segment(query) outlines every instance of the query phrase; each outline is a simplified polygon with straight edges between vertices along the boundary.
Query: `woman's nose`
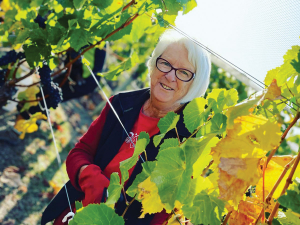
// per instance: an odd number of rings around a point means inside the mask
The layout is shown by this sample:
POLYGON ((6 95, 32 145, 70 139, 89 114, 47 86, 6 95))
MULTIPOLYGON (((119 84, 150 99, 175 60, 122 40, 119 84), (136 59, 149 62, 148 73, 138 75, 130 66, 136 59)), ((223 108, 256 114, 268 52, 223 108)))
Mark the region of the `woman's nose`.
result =
POLYGON ((165 76, 169 82, 177 81, 176 80, 175 70, 173 68, 171 71, 165 74, 165 76))

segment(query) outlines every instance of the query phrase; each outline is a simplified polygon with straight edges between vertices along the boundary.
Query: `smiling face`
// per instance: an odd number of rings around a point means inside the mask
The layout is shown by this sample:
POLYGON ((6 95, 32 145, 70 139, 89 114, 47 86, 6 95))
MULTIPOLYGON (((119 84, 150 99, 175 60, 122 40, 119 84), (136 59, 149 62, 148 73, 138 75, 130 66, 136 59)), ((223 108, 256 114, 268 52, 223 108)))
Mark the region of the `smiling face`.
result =
MULTIPOLYGON (((151 79, 151 100, 153 104, 160 105, 164 105, 169 108, 175 107, 180 104, 176 102, 186 95, 193 81, 193 80, 188 82, 184 82, 176 78, 175 74, 175 70, 171 70, 170 72, 166 73, 159 71, 155 65, 150 75, 151 79)), ((169 45, 160 57, 166 60, 175 68, 179 68, 186 69, 194 73, 196 72, 194 66, 189 62, 188 57, 188 52, 186 48, 185 48, 183 44, 174 43, 169 45)))

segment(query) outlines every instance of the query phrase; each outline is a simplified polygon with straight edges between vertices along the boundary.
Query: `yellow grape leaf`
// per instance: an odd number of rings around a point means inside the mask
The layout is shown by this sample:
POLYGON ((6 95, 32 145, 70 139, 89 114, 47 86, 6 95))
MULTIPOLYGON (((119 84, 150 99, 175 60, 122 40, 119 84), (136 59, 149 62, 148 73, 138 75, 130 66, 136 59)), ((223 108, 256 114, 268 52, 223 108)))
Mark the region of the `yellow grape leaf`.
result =
MULTIPOLYGON (((18 99, 21 100, 36 100, 36 94, 39 93, 40 89, 36 86, 33 86, 28 88, 24 91, 19 93, 18 95, 18 99)), ((26 102, 22 108, 21 111, 22 112, 29 109, 30 107, 38 105, 38 101, 34 101, 32 102, 26 102)))
MULTIPOLYGON (((284 166, 280 165, 281 164, 283 164, 281 159, 278 157, 274 157, 276 161, 271 160, 268 164, 268 165, 265 171, 265 185, 264 183, 265 191, 265 196, 267 196, 270 192, 284 169, 284 166), (275 161, 279 162, 280 164, 276 163, 275 161)), ((279 197, 284 186, 287 178, 289 176, 290 170, 289 170, 281 181, 273 195, 273 198, 276 199, 279 197)), ((260 198, 262 198, 263 190, 262 185, 263 187, 263 179, 261 178, 256 185, 256 195, 260 198)), ((293 177, 300 177, 300 167, 298 166, 295 172, 293 177)), ((283 157, 287 159, 289 158, 287 157, 283 157)))
POLYGON ((272 157, 272 161, 273 161, 283 167, 289 163, 294 157, 295 156, 289 155, 277 155, 272 157))
POLYGON ((213 191, 214 190, 213 185, 213 184, 209 178, 212 178, 212 175, 208 176, 210 177, 204 177, 200 176, 195 180, 197 181, 196 186, 196 190, 195 195, 199 193, 204 190, 205 190, 209 193, 213 191))
POLYGON ((229 201, 234 205, 237 205, 242 198, 244 193, 250 184, 247 182, 241 179, 239 179, 234 176, 230 175, 226 172, 221 169, 219 169, 219 178, 218 182, 219 190, 219 198, 229 201))
POLYGON ((245 201, 244 200, 240 201, 238 208, 238 211, 255 219, 258 218, 263 207, 261 206, 263 206, 262 202, 259 201, 259 199, 252 197, 247 197, 245 201))
POLYGON ((267 89, 267 91, 265 95, 264 94, 264 99, 268 99, 272 101, 275 100, 280 99, 282 98, 281 93, 281 88, 277 86, 277 82, 274 78, 272 82, 267 89))
POLYGON ((220 160, 219 168, 220 168, 224 171, 225 171, 230 175, 235 176, 235 177, 243 180, 251 184, 254 184, 258 182, 262 175, 262 172, 261 167, 262 163, 260 158, 244 158, 246 159, 238 158, 225 158, 221 157, 220 160))
POLYGON ((234 211, 233 211, 230 216, 229 223, 227 224, 232 225, 253 225, 255 223, 255 219, 244 214, 240 212, 234 211))
POLYGON ((43 114, 40 112, 38 112, 31 116, 29 120, 26 120, 22 119, 17 121, 15 128, 20 132, 22 132, 20 136, 19 137, 20 139, 24 139, 26 133, 32 133, 38 130, 38 125, 37 127, 36 121, 42 119, 47 119, 47 117, 43 114))
POLYGON ((147 179, 138 185, 138 190, 139 192, 137 198, 139 200, 141 200, 142 206, 142 213, 140 217, 140 218, 144 218, 145 214, 149 213, 150 214, 161 212, 164 208, 164 204, 162 204, 160 197, 158 193, 158 189, 155 183, 150 180, 149 176, 147 179))
POLYGON ((234 120, 234 125, 232 129, 227 129, 227 136, 219 142, 217 143, 216 147, 212 147, 212 152, 213 158, 216 164, 220 163, 220 158, 260 158, 264 157, 267 152, 280 144, 281 136, 280 125, 276 122, 272 122, 268 121, 265 117, 261 116, 248 115, 239 117, 234 120))

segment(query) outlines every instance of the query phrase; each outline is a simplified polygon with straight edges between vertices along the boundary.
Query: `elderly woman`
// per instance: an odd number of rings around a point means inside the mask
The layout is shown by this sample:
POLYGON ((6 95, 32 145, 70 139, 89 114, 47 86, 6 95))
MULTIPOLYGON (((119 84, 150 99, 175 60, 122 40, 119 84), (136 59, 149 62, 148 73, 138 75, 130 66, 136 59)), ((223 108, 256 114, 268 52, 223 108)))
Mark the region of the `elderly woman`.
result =
MULTIPOLYGON (((93 203, 99 203, 105 200, 105 190, 108 186, 110 175, 114 172, 120 173, 119 163, 133 155, 134 145, 140 132, 145 130, 150 136, 151 140, 146 149, 148 161, 154 160, 158 152, 158 148, 153 145, 153 136, 159 133, 157 122, 168 113, 172 111, 179 114, 180 118, 177 127, 180 138, 188 137, 190 134, 184 126, 182 110, 189 101, 204 94, 208 86, 210 71, 210 61, 206 52, 190 40, 171 31, 167 31, 161 37, 148 63, 149 72, 151 81, 150 88, 131 92, 120 93, 110 98, 111 103, 118 114, 127 131, 130 132, 131 141, 124 131, 121 125, 108 104, 104 108, 100 115, 91 125, 89 129, 70 152, 66 162, 67 170, 70 180, 66 185, 71 202, 80 198, 84 206, 93 203)), ((154 215, 146 215, 144 219, 138 219, 141 213, 141 204, 135 200, 124 216, 125 223, 131 225, 144 224, 162 224, 168 215, 164 211, 154 215)), ((46 209, 42 219, 42 224, 57 217, 55 224, 62 224, 61 219, 68 213, 68 204, 65 192, 63 188, 46 209)), ((129 172, 130 178, 125 184, 125 190, 131 185, 136 175, 141 172, 141 159, 129 172)), ((121 215, 126 207, 125 199, 130 202, 131 198, 123 193, 116 207, 116 212, 121 215)), ((175 131, 170 131, 164 138, 176 137, 175 131)))

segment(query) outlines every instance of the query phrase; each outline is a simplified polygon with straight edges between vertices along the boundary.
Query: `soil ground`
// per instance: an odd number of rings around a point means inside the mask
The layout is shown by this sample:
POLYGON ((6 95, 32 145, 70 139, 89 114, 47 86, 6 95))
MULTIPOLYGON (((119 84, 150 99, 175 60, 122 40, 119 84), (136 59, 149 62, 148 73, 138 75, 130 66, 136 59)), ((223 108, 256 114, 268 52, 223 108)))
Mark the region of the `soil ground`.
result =
MULTIPOLYGON (((81 136, 85 133, 92 121, 92 111, 101 100, 98 92, 94 94, 62 103, 56 110, 51 110, 51 116, 50 116, 62 162, 61 169, 57 162, 55 150, 48 122, 43 120, 37 132, 26 134, 24 139, 18 145, 14 146, 10 145, 6 142, 0 141, 0 224, 7 225, 15 225, 19 224, 30 225, 40 224, 41 215, 44 209, 63 184, 68 180, 66 173, 64 162, 68 153, 81 136)), ((7 121, 14 121, 17 112, 7 112, 0 109, 0 127, 6 126, 7 121)))

